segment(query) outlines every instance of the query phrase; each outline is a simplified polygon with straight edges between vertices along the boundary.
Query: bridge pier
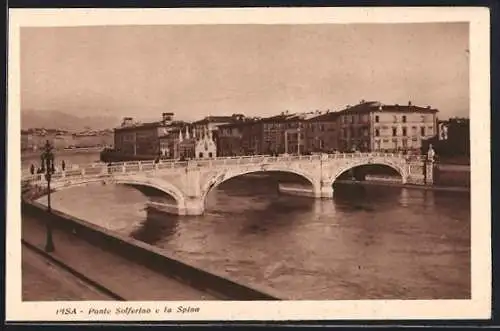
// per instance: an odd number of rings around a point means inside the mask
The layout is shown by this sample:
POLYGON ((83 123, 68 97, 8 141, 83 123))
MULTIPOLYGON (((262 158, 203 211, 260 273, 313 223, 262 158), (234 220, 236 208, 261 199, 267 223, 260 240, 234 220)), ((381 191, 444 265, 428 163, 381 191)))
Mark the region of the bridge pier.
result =
POLYGON ((150 201, 147 204, 147 206, 168 214, 171 214, 181 216, 196 216, 203 215, 204 211, 204 203, 197 199, 190 199, 182 203, 166 203, 162 202, 150 201))
POLYGON ((333 186, 331 183, 327 182, 322 182, 319 184, 314 186, 314 197, 317 198, 333 198, 333 186))
POLYGON ((184 203, 179 204, 178 209, 178 215, 193 216, 203 215, 205 208, 205 201, 200 197, 201 198, 195 197, 189 197, 184 200, 184 203))

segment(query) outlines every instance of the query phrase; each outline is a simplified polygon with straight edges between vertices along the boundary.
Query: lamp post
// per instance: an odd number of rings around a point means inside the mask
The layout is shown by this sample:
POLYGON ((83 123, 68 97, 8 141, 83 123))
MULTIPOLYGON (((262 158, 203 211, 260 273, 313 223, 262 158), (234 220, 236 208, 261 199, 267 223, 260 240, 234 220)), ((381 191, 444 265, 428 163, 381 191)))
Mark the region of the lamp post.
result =
POLYGON ((51 216, 51 188, 50 186, 52 174, 55 172, 54 165, 54 155, 52 151, 53 148, 47 140, 42 153, 41 156, 42 172, 46 173, 45 174, 45 178, 47 181, 48 201, 47 210, 49 214, 49 217, 46 222, 46 237, 45 252, 53 252, 55 249, 52 237, 51 216))

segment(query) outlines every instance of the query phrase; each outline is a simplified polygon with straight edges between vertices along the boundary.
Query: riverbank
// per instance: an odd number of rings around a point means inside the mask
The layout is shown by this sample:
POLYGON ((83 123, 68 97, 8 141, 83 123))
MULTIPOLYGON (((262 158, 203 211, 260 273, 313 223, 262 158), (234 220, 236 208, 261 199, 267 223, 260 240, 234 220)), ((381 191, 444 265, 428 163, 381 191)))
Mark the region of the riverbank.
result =
POLYGON ((68 264, 72 264, 79 271, 87 276, 90 274, 108 287, 128 300, 194 300, 203 299, 222 300, 226 299, 235 300, 275 300, 279 297, 269 289, 258 289, 235 282, 212 272, 208 272, 180 261, 169 255, 165 251, 129 237, 123 236, 101 227, 54 210, 50 215, 40 203, 23 201, 22 205, 23 219, 23 239, 39 244, 44 243, 44 222, 50 220, 54 227, 54 239, 56 247, 56 254, 68 264), (148 279, 148 282, 141 282, 140 279, 148 279), (116 282, 117 277, 120 281, 116 282))
POLYGON ((360 181, 352 180, 337 180, 336 183, 341 184, 371 186, 381 186, 396 187, 414 189, 425 190, 438 191, 461 192, 470 192, 470 188, 466 187, 452 186, 425 185, 408 184, 404 184, 396 182, 389 181, 371 180, 360 181))
MULTIPOLYGON (((337 180, 331 190, 335 190, 335 185, 348 185, 371 186, 384 186, 389 187, 413 189, 435 191, 460 192, 465 193, 470 192, 470 187, 435 185, 402 184, 398 178, 378 178, 371 176, 372 179, 368 179, 363 181, 355 180, 337 180)), ((298 196, 310 197, 314 197, 314 193, 311 186, 297 183, 279 183, 278 189, 280 193, 298 196)))
MULTIPOLYGON (((54 153, 58 155, 68 155, 82 153, 100 153, 103 149, 103 147, 93 147, 89 148, 85 148, 63 149, 57 149, 53 150, 54 153)), ((43 151, 40 150, 36 151, 22 151, 21 154, 21 158, 26 158, 39 157, 42 152, 43 151)))

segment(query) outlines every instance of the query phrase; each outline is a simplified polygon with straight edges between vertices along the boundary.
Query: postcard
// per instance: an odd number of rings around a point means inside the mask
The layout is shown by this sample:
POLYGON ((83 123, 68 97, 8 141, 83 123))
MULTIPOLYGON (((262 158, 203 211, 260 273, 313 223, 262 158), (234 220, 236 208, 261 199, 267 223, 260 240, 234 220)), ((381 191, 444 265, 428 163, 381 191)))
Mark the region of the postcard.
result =
POLYGON ((489 10, 481 7, 352 8, 106 9, 13 9, 9 11, 8 97, 8 203, 6 261, 6 321, 246 321, 490 319, 491 310, 489 10))

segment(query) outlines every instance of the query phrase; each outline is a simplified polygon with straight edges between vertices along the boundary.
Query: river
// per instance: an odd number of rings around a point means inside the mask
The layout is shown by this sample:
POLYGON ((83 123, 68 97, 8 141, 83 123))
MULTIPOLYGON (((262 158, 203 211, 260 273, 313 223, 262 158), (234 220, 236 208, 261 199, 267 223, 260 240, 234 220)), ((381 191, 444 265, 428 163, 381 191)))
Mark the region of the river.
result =
MULTIPOLYGON (((225 275, 243 283, 270 287, 290 299, 470 299, 470 197, 468 193, 459 193, 388 187, 369 186, 354 194, 348 187, 337 188, 333 200, 317 200, 308 198, 280 195, 277 190, 278 176, 258 177, 241 176, 223 183, 209 193, 206 212, 203 216, 181 217, 146 211, 144 207, 148 198, 130 186, 96 184, 53 193, 53 208, 161 248, 190 264, 225 275)), ((96 156, 87 155, 89 162, 95 162, 96 156)))

